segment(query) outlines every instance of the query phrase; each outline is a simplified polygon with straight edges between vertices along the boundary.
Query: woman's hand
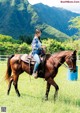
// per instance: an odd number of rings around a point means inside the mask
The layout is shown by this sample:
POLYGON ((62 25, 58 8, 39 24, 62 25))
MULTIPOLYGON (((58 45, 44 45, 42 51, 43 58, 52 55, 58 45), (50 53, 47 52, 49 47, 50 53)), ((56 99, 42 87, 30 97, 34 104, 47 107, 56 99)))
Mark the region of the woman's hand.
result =
POLYGON ((42 48, 46 54, 46 46, 42 46, 42 48))
POLYGON ((46 46, 42 46, 43 49, 46 49, 46 46))

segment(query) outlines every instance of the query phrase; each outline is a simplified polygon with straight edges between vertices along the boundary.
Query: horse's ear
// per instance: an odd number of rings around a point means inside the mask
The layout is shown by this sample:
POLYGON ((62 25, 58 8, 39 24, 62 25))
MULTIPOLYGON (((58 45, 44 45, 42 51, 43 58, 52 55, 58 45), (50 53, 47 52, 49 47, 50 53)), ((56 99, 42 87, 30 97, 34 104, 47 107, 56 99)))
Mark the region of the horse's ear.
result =
POLYGON ((73 54, 76 54, 78 52, 75 50, 74 49, 73 54))

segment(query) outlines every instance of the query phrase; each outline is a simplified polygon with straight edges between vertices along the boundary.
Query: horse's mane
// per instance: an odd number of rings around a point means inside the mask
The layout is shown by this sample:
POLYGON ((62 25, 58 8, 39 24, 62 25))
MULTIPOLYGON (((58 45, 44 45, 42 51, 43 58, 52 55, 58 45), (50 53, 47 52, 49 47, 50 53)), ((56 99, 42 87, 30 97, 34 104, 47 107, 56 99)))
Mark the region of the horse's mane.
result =
POLYGON ((58 57, 62 56, 67 53, 71 53, 73 51, 60 51, 55 53, 54 54, 53 52, 52 57, 58 57))

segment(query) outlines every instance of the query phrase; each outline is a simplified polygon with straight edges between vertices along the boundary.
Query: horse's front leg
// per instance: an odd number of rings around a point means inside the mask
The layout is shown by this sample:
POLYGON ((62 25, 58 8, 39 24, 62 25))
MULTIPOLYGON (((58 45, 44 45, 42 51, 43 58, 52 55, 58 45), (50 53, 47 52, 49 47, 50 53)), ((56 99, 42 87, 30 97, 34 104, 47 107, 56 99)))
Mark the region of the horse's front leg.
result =
POLYGON ((47 81, 46 91, 45 96, 45 100, 48 100, 48 95, 50 90, 50 86, 51 86, 47 81))
POLYGON ((54 86, 55 88, 54 101, 55 101, 58 95, 58 92, 59 88, 55 81, 50 77, 47 81, 49 84, 54 86))

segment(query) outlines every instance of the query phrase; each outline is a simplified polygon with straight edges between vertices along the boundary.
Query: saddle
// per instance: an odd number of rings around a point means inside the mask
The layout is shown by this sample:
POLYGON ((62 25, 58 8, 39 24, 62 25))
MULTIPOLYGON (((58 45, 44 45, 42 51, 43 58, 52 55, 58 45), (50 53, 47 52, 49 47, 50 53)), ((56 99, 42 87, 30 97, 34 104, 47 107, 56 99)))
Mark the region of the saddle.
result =
POLYGON ((35 61, 32 55, 31 54, 27 55, 29 54, 25 54, 21 56, 21 60, 25 62, 25 63, 29 63, 33 65, 35 64, 35 61))
MULTIPOLYGON (((21 60, 26 63, 29 64, 30 71, 30 75, 32 75, 33 71, 33 67, 35 63, 35 61, 32 55, 31 54, 27 55, 29 54, 25 54, 21 56, 21 60)), ((43 78, 44 78, 45 69, 44 66, 45 68, 46 58, 47 58, 45 54, 44 56, 40 56, 40 62, 41 60, 38 70, 38 77, 43 78)))

